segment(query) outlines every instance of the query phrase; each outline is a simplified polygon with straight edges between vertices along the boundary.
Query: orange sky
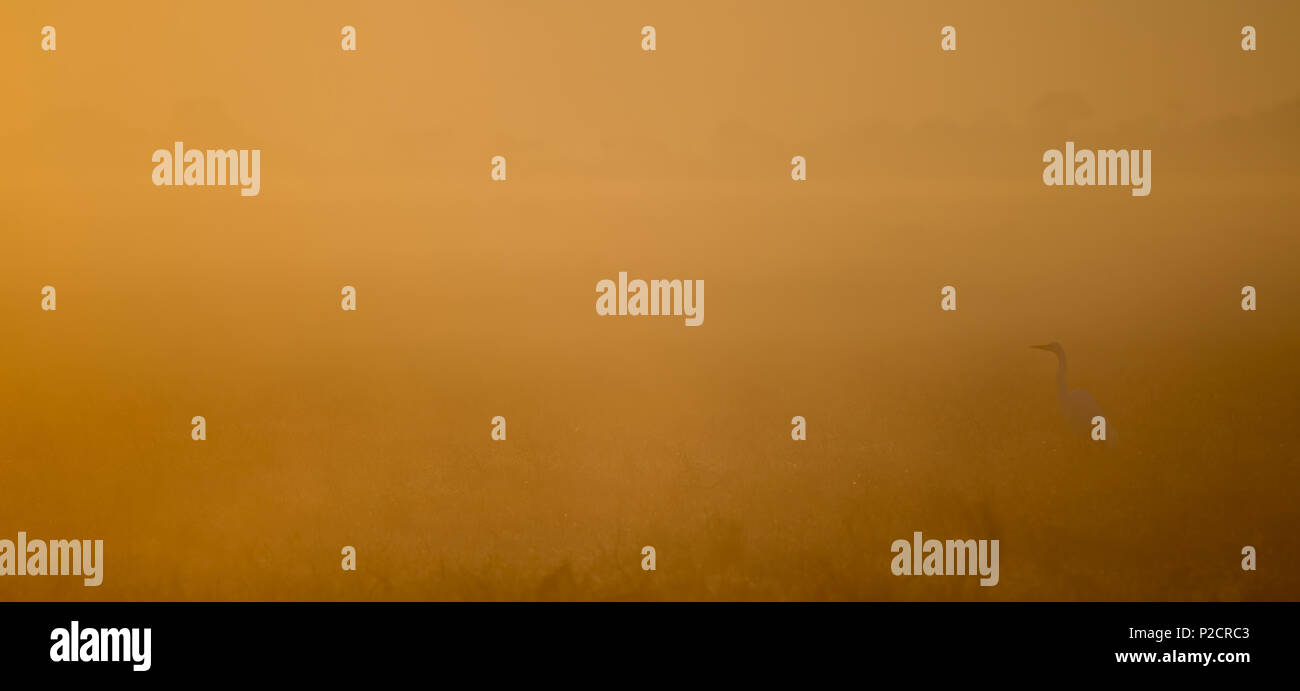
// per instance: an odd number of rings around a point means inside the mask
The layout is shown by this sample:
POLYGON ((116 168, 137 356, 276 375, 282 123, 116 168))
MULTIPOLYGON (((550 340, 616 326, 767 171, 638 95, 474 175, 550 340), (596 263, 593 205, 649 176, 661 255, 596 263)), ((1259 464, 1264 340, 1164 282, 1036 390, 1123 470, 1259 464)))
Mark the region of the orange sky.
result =
POLYGON ((1300 9, 1294 2, 904 3, 254 3, 7 3, 0 10, 0 148, 0 402, 0 536, 105 539, 105 585, 86 589, 72 579, 0 579, 0 599, 1294 599, 1299 546, 1294 535, 1300 282, 1295 275, 1300 98, 1294 81, 1300 9), (888 544, 917 530, 938 538, 1001 538, 1002 583, 892 577, 888 544), (594 285, 622 271, 641 278, 706 280, 709 317, 699 329, 672 319, 597 318, 594 285), (1041 154, 1070 140, 1083 147, 1153 149, 1153 192, 1043 187, 1041 154), (152 186, 150 154, 179 140, 200 148, 262 148, 262 192, 152 186), (1064 443, 1056 427, 1052 356, 1026 346, 1056 339, 1066 346, 1073 385, 1088 389, 1107 412, 1119 443, 1105 456, 1064 443), (960 290, 958 312, 938 310, 940 286, 960 290), (357 26, 359 52, 340 52, 339 28, 357 26), (958 28, 958 52, 939 52, 940 26, 958 28), (1239 570, 1241 545, 1260 549, 1258 572, 1239 570), (491 156, 508 156, 509 181, 489 180, 491 156), (339 310, 340 286, 357 286, 359 311, 339 310), (1259 311, 1240 311, 1240 287, 1259 288, 1259 311), (358 572, 338 569, 343 544, 358 547, 358 572), (1259 51, 1239 50, 1243 24, 1258 27, 1259 51), (792 415, 809 419, 809 441, 789 440, 792 415), (491 416, 509 418, 508 441, 489 440, 491 416), (57 26, 58 51, 39 51, 42 25, 57 26), (208 417, 208 441, 189 440, 191 416, 208 417), (57 313, 38 309, 45 284, 59 288, 57 313), (808 158, 809 181, 790 181, 790 158, 808 158), (644 544, 659 548, 657 572, 639 570, 644 544), (658 51, 640 51, 642 25, 657 26, 658 51))

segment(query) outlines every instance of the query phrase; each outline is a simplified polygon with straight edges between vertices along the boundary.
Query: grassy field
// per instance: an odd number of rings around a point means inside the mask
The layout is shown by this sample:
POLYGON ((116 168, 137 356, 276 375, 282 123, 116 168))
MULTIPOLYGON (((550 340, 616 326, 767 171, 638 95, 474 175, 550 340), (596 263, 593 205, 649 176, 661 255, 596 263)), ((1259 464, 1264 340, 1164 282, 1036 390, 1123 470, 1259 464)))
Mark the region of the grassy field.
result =
MULTIPOLYGON (((204 251, 186 255, 168 223, 127 218, 87 221, 85 262, 58 275, 59 312, 37 310, 38 262, 6 271, 3 391, 8 406, 0 424, 0 525, 36 536, 106 539, 105 585, 87 590, 64 579, 5 579, 6 597, 137 599, 1291 599, 1296 561, 1296 348, 1300 341, 1294 238, 1277 239, 1270 218, 1231 233, 1219 230, 1221 199, 1188 206, 1151 198, 1178 231, 1089 223, 1089 214, 1124 218, 1127 197, 1072 207, 1072 228, 1088 228, 1089 242, 1037 235, 1060 205, 1035 199, 971 202, 899 212, 884 195, 833 214, 775 191, 739 221, 723 219, 741 199, 682 200, 672 211, 710 234, 661 224, 620 203, 559 210, 542 200, 474 209, 451 222, 476 231, 448 238, 383 223, 357 232, 347 210, 316 216, 310 245, 267 236, 255 259, 237 261, 237 248, 256 238, 223 239, 199 217, 184 232, 214 238, 204 251), (707 320, 688 329, 676 318, 597 318, 594 282, 619 271, 707 280, 707 320), (893 577, 888 545, 916 530, 938 539, 1001 539, 1001 585, 981 589, 972 578, 893 577), (1108 416, 1112 440, 1103 446, 1065 437, 1054 406, 1055 356, 1026 346, 1059 339, 1070 358, 1070 385, 1091 391, 1108 416), (549 214, 572 214, 572 243, 531 237, 526 222, 549 214), (110 265, 95 263, 96 248, 121 242, 124 235, 155 249, 110 265), (1237 289, 1250 280, 1260 289, 1260 311, 1241 312, 1237 289), (337 285, 358 285, 359 312, 338 310, 337 285), (959 286, 958 312, 940 312, 938 287, 959 286), (339 548, 358 547, 358 573, 339 571, 339 548), (650 239, 614 259, 607 247, 640 233, 650 239), (208 441, 190 441, 189 418, 207 416, 208 441), (1240 548, 1259 549, 1259 571, 1240 570, 1240 548), (640 548, 657 547, 658 571, 640 571, 640 548), (508 440, 489 441, 493 415, 508 419, 508 440), (808 419, 808 441, 789 439, 794 414, 808 419), (747 243, 728 244, 732 224, 743 225, 747 243)), ((40 257, 33 214, 25 251, 40 257)), ((430 208, 430 226, 453 212, 430 208)))

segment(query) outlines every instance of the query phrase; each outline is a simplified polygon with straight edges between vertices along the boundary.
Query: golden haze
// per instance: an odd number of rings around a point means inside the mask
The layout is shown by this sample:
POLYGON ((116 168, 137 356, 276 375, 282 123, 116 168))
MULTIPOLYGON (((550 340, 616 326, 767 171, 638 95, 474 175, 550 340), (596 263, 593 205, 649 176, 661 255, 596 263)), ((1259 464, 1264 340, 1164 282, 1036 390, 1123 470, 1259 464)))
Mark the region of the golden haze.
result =
POLYGON ((85 589, 76 578, 3 578, 0 600, 204 600, 535 599, 1192 600, 1295 599, 1300 325, 1297 44, 1300 9, 1295 3, 963 2, 370 3, 5 3, 0 10, 0 177, 0 535, 105 539, 105 584, 85 589), (1071 140, 1088 147, 1153 149, 1152 196, 1137 200, 1124 188, 1047 188, 1040 183, 1042 152, 1071 140), (896 578, 889 573, 890 543, 917 530, 941 538, 1000 538, 1002 583, 982 589, 975 578, 896 578), (178 140, 199 148, 262 148, 262 195, 243 199, 234 188, 154 188, 149 154, 178 140), (594 285, 624 269, 635 277, 705 279, 707 320, 597 318, 594 285), (1063 443, 1056 425, 1052 356, 1026 346, 1059 339, 1070 356, 1071 384, 1091 390, 1109 417, 1117 444, 1105 454, 1063 443), (958 53, 939 52, 939 27, 958 27, 958 53), (1259 52, 1239 50, 1241 25, 1259 27, 1259 52), (510 181, 491 183, 488 161, 507 155, 510 181), (959 311, 939 311, 939 287, 958 287, 959 311), (342 25, 358 27, 358 53, 339 51, 342 25), (358 572, 339 571, 342 545, 358 547, 358 572), (358 287, 358 312, 338 309, 342 285, 358 287), (641 25, 658 27, 658 51, 639 50, 641 25), (509 440, 489 441, 491 416, 507 416, 509 440), (809 181, 791 183, 789 160, 807 156, 809 181), (58 28, 58 51, 38 50, 42 25, 58 28), (809 441, 789 440, 791 416, 808 418, 809 441), (38 309, 44 284, 58 287, 58 312, 38 309), (658 572, 640 571, 640 547, 658 548, 658 572), (191 416, 207 416, 208 441, 190 441, 191 416), (1241 311, 1239 290, 1258 287, 1259 311, 1241 311), (1241 572, 1239 550, 1258 548, 1259 571, 1241 572))

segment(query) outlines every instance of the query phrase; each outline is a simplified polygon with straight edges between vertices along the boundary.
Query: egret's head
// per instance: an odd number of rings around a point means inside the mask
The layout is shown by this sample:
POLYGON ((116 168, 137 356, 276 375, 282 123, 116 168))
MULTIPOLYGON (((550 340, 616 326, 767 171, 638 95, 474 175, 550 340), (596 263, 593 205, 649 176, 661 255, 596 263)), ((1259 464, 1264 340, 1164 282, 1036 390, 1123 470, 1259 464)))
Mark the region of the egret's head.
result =
POLYGON ((1059 342, 1054 341, 1050 343, 1041 345, 1034 345, 1030 347, 1032 348, 1044 350, 1058 354, 1063 354, 1063 349, 1059 343, 1059 342))

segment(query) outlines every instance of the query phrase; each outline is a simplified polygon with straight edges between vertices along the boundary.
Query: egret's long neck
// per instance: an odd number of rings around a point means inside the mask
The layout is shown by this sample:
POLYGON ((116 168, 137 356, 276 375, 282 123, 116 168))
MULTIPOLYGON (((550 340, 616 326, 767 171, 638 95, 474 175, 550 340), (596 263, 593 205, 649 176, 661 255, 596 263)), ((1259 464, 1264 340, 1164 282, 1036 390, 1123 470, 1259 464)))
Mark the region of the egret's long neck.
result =
POLYGON ((1056 379, 1058 392, 1058 396, 1064 396, 1067 392, 1066 374, 1067 370, 1066 358, 1063 351, 1058 351, 1058 369, 1056 379))

